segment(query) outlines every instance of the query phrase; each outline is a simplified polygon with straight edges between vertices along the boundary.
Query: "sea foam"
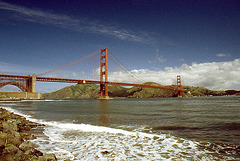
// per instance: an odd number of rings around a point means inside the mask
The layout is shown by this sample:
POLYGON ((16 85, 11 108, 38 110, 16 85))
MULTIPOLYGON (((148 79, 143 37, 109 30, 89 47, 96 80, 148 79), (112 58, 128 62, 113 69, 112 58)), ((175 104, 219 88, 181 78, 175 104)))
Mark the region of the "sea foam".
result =
POLYGON ((47 137, 42 138, 40 137, 32 141, 37 145, 38 149, 44 152, 55 153, 59 160, 69 159, 74 160, 171 160, 175 159, 179 160, 207 160, 230 159, 234 159, 230 157, 217 156, 215 152, 198 148, 199 144, 198 142, 176 137, 165 134, 154 134, 141 132, 129 131, 107 127, 84 124, 80 124, 68 123, 52 121, 50 122, 33 118, 29 115, 25 115, 14 109, 6 107, 6 109, 10 111, 23 116, 27 118, 28 120, 46 125, 45 128, 44 133, 47 137))

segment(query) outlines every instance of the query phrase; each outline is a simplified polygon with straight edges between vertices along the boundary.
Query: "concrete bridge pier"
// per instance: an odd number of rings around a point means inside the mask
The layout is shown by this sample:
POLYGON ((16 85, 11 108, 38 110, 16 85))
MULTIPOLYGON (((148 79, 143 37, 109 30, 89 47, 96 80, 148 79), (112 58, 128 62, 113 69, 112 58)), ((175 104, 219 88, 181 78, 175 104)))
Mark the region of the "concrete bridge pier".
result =
POLYGON ((36 91, 36 75, 34 73, 32 76, 32 89, 31 87, 32 91, 30 91, 35 93, 36 91))
POLYGON ((25 88, 26 92, 34 92, 35 94, 36 90, 36 76, 34 73, 32 76, 28 75, 29 76, 25 79, 26 81, 26 90, 25 88))

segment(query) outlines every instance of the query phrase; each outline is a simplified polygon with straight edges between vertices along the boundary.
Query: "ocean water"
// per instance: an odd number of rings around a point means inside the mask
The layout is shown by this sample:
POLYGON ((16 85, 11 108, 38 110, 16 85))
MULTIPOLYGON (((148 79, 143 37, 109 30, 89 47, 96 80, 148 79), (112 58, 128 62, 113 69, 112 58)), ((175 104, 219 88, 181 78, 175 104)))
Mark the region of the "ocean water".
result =
POLYGON ((45 124, 44 135, 39 137, 33 141, 38 149, 44 152, 55 153, 59 160, 69 159, 72 160, 154 160, 240 160, 240 96, 230 96, 228 97, 204 97, 182 98, 159 98, 137 99, 124 99, 102 100, 91 99, 69 100, 49 100, 33 102, 1 102, 0 106, 18 114, 25 116, 32 121, 45 124))

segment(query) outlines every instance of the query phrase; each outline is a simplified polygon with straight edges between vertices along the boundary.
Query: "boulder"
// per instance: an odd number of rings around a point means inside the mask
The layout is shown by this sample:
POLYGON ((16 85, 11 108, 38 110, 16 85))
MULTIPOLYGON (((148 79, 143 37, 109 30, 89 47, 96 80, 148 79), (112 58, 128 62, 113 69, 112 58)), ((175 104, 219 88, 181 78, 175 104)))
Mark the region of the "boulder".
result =
POLYGON ((19 147, 19 149, 23 151, 24 152, 33 148, 33 143, 29 141, 26 141, 22 143, 19 147))
POLYGON ((7 134, 5 133, 0 132, 0 148, 4 149, 5 146, 7 141, 7 134))
POLYGON ((23 141, 26 140, 31 140, 36 138, 33 134, 32 135, 30 130, 31 130, 35 127, 39 126, 40 124, 34 123, 27 120, 23 117, 14 114, 2 108, 0 108, 0 161, 28 161, 32 160, 45 161, 53 161, 57 160, 56 156, 53 154, 47 154, 43 155, 43 153, 33 147, 33 143, 29 141, 23 141))
POLYGON ((26 141, 22 143, 19 147, 19 149, 23 151, 25 153, 23 154, 36 156, 39 157, 37 156, 42 156, 43 154, 43 153, 33 147, 33 143, 29 141, 26 141))
POLYGON ((16 146, 16 147, 20 147, 19 146, 23 141, 19 133, 15 131, 11 131, 13 132, 7 134, 7 144, 12 144, 16 146))
POLYGON ((1 159, 5 161, 5 160, 8 161, 27 161, 29 160, 29 156, 26 155, 20 150, 15 146, 11 144, 8 144, 5 148, 4 150, 3 148, 2 157, 1 159))
POLYGON ((18 132, 30 131, 31 130, 31 126, 26 123, 28 122, 25 121, 23 121, 17 125, 18 127, 18 132))
POLYGON ((36 139, 35 135, 34 135, 30 133, 20 133, 21 136, 23 140, 31 140, 36 139))
POLYGON ((2 154, 5 155, 9 155, 7 154, 11 155, 15 155, 19 150, 15 145, 11 144, 7 144, 5 148, 5 150, 4 148, 2 154))
POLYGON ((3 128, 2 121, 0 121, 0 131, 3 131, 3 128))
POLYGON ((16 122, 11 120, 6 121, 8 122, 2 122, 3 130, 3 132, 11 131, 9 132, 13 131, 17 131, 18 129, 16 122))
POLYGON ((2 111, 2 113, 0 115, 0 120, 4 120, 5 121, 9 119, 10 117, 8 113, 6 112, 8 111, 2 111))
POLYGON ((38 161, 57 161, 57 159, 55 155, 53 154, 44 154, 44 155, 39 157, 38 161))

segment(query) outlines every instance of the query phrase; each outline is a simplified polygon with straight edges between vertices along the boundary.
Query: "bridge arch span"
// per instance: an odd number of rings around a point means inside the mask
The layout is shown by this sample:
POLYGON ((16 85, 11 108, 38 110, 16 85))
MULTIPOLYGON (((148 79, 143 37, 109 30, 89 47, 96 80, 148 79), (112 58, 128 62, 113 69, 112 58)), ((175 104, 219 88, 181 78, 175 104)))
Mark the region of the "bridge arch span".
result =
POLYGON ((22 92, 26 92, 27 90, 27 89, 24 85, 19 82, 15 81, 12 81, 8 82, 0 83, 0 89, 4 87, 5 86, 9 85, 13 85, 19 88, 22 92))

